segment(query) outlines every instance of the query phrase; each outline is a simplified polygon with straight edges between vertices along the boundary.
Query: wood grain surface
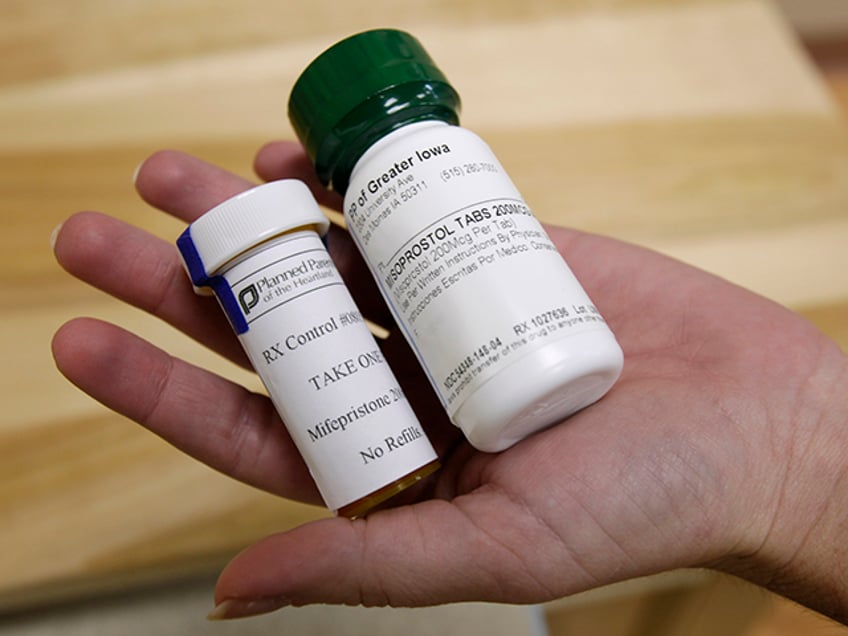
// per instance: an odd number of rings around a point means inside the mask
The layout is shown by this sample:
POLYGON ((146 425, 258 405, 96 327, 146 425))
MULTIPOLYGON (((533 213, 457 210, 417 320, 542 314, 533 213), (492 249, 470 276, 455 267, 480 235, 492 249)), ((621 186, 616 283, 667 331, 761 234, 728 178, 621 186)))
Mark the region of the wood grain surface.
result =
POLYGON ((524 0, 295 2, 258 0, 222 4, 195 0, 133 2, 71 0, 49 4, 8 0, 0 8, 0 259, 1 375, 0 464, 0 612, 113 585, 214 567, 252 540, 326 513, 279 500, 218 475, 76 391, 54 369, 48 344, 55 329, 72 316, 93 315, 128 327, 159 345, 258 389, 258 382, 154 320, 70 278, 55 263, 48 244, 52 229, 75 210, 100 209, 172 241, 183 228, 139 201, 130 180, 137 164, 158 148, 178 147, 250 177, 253 154, 265 140, 293 137, 284 112, 289 88, 303 66, 333 41, 360 29, 389 25, 407 29, 420 37, 464 98, 463 122, 489 141, 541 219, 638 242, 708 269, 798 310, 848 348, 848 137, 843 115, 776 10, 766 0, 524 0))

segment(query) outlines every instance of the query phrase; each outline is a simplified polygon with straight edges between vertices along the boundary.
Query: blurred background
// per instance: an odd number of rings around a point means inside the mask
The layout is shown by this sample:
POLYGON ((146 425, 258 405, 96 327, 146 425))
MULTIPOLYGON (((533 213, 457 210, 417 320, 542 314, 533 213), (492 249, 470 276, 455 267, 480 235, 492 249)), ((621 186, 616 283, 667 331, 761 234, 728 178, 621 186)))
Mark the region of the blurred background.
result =
POLYGON ((293 137, 284 111, 289 89, 300 70, 325 47, 354 31, 386 25, 410 30, 421 39, 464 98, 463 123, 488 140, 541 219, 647 245, 731 279, 805 314, 848 350, 848 4, 843 0, 463 0, 295 2, 291 0, 3 0, 0 4, 0 287, 0 374, 0 634, 399 634, 714 634, 834 634, 848 631, 755 587, 708 572, 677 572, 619 585, 534 608, 472 604, 417 610, 306 607, 227 625, 206 624, 215 574, 231 555, 256 539, 325 514, 321 510, 284 502, 218 475, 79 393, 55 371, 48 344, 55 329, 72 316, 92 315, 121 324, 170 350, 258 389, 259 384, 158 322, 72 279, 56 265, 49 248, 50 232, 71 212, 86 209, 102 210, 172 240, 183 227, 150 209, 135 196, 131 181, 135 167, 157 148, 178 147, 250 178, 253 153, 266 140, 293 137))

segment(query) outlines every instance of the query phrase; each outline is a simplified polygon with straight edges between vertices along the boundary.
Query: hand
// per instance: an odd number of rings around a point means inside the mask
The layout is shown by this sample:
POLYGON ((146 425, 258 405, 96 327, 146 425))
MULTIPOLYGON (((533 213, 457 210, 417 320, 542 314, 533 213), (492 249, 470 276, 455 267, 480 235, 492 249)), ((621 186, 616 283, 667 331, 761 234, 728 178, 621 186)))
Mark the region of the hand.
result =
MULTIPOLYGON (((703 272, 644 249, 599 236, 550 227, 551 236, 615 332, 626 355, 622 379, 602 401, 499 454, 477 453, 447 420, 401 336, 395 331, 385 342, 386 355, 441 456, 444 467, 432 480, 400 501, 405 504, 353 522, 343 518, 325 519, 264 539, 235 558, 221 575, 216 592, 216 617, 234 617, 313 602, 408 606, 470 600, 538 603, 619 580, 682 567, 714 567, 742 576, 845 621, 847 608, 848 446, 847 361, 838 347, 800 317, 767 300, 703 272)), ((202 369, 189 365, 118 327, 90 319, 77 319, 62 327, 52 342, 58 368, 74 383, 101 402, 135 420, 198 459, 238 479, 287 497, 319 504, 318 494, 269 401, 202 369)), ((100 213, 81 213, 67 220, 55 240, 56 258, 72 274, 163 319, 236 362, 248 364, 215 301, 194 296, 172 245, 100 213)), ((222 200, 253 184, 181 153, 163 152, 152 156, 139 171, 136 188, 147 202, 188 222, 222 200)), ((389 316, 348 236, 335 230, 328 244, 364 315, 390 326, 389 316)), ((264 180, 295 177, 307 180, 323 204, 339 207, 338 197, 321 189, 298 145, 280 142, 262 148, 254 166, 264 180)))

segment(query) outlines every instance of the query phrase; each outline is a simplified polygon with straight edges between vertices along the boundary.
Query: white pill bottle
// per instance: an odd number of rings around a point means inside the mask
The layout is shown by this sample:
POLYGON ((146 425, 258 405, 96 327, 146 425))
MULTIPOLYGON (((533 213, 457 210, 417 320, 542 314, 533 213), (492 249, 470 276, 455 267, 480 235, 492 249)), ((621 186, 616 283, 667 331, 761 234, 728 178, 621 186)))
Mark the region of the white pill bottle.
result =
POLYGON ((297 179, 265 183, 224 201, 195 220, 176 241, 189 277, 198 292, 211 291, 217 298, 305 462, 328 508, 341 516, 359 518, 436 470, 439 460, 321 240, 329 225, 306 185, 297 179))
POLYGON ((477 449, 492 452, 503 450, 536 431, 552 425, 601 398, 617 380, 623 365, 623 354, 610 329, 490 149, 478 136, 458 125, 459 97, 418 41, 406 32, 382 29, 355 34, 328 49, 308 66, 294 85, 289 102, 289 118, 323 182, 344 195, 344 213, 348 227, 395 318, 422 365, 449 416, 477 449))

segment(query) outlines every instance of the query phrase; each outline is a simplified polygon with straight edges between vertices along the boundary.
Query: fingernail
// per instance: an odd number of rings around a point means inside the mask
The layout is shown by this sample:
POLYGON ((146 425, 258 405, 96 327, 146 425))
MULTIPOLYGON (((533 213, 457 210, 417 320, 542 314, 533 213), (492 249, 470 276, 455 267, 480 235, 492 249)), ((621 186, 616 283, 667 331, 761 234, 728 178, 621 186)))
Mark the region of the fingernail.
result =
POLYGON ((63 226, 64 222, 57 225, 52 231, 49 238, 50 243, 51 251, 55 251, 55 247, 58 236, 63 226))
POLYGON ((146 161, 146 159, 145 159, 138 164, 134 170, 132 176, 132 183, 135 185, 140 172, 142 167, 146 161))
POLYGON ((372 335, 378 339, 383 340, 387 339, 391 334, 389 330, 381 325, 373 322, 368 319, 364 319, 366 325, 372 335))
POLYGON ((207 615, 207 619, 212 621, 233 619, 254 616, 269 613, 291 604, 287 599, 279 598, 261 598, 259 599, 228 599, 221 602, 207 615))

